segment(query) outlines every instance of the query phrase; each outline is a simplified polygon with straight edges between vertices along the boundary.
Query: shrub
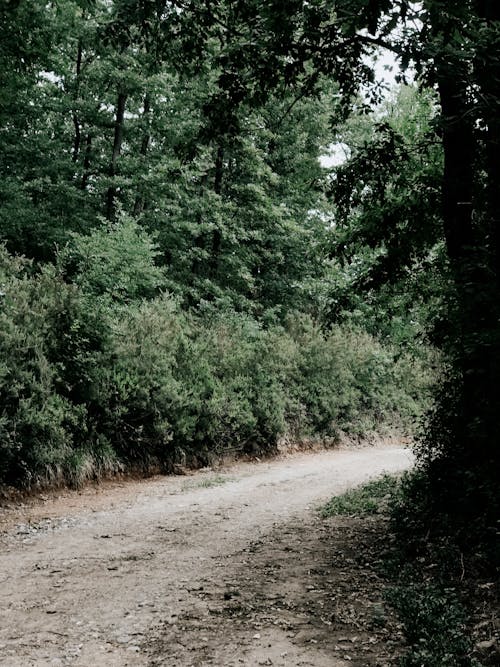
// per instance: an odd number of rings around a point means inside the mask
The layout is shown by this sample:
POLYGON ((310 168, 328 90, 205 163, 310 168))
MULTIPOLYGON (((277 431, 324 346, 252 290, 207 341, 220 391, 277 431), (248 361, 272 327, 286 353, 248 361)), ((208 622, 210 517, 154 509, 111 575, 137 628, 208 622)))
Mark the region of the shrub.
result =
POLYGON ((70 242, 60 251, 58 258, 58 265, 68 280, 80 287, 84 293, 97 297, 104 296, 114 302, 125 303, 144 298, 153 298, 166 283, 165 271, 155 263, 160 253, 154 239, 131 218, 121 211, 117 222, 102 221, 101 226, 95 228, 88 235, 72 233, 70 242))
POLYGON ((66 285, 50 266, 34 274, 31 265, 21 260, 10 258, 2 248, 0 254, 0 280, 2 292, 0 316, 0 397, 2 408, 0 423, 0 482, 29 484, 62 481, 67 477, 75 449, 91 447, 90 421, 87 407, 95 387, 97 370, 105 343, 105 330, 95 308, 88 305, 76 288, 66 285))
POLYGON ((427 383, 424 366, 411 366, 411 359, 395 360, 394 351, 366 334, 337 327, 325 333, 309 316, 297 315, 283 325, 261 323, 249 316, 226 310, 196 316, 182 311, 176 301, 166 294, 153 296, 160 286, 162 272, 154 265, 155 244, 127 219, 84 237, 76 236, 62 253, 57 267, 46 265, 38 271, 28 263, 0 251, 0 355, 0 401, 0 483, 52 483, 63 479, 75 484, 127 465, 171 467, 172 462, 190 457, 202 462, 227 450, 274 450, 280 437, 334 437, 341 431, 360 434, 396 420, 407 426, 418 405, 414 389, 427 383), (122 249, 126 262, 118 262, 122 249))
POLYGON ((409 645, 409 650, 400 663, 402 667, 469 667, 480 664, 471 659, 471 643, 465 632, 467 614, 455 591, 432 584, 415 584, 407 582, 403 585, 392 588, 388 595, 389 601, 393 604, 404 624, 406 637, 409 645))
POLYGON ((113 444, 114 449, 123 460, 148 466, 151 462, 165 462, 169 458, 174 432, 182 430, 186 404, 184 388, 176 376, 176 364, 185 335, 185 321, 177 311, 176 306, 168 297, 162 297, 154 301, 140 303, 113 311, 110 351, 97 385, 98 402, 101 407, 101 415, 98 427, 113 444))

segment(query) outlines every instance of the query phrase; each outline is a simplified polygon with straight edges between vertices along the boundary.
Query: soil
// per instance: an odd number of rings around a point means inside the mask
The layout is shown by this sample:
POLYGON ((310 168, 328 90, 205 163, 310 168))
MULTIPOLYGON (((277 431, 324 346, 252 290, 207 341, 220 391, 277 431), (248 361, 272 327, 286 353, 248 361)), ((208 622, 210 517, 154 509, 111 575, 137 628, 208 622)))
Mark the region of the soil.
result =
POLYGON ((173 666, 178 667, 262 665, 332 667, 392 664, 403 644, 401 628, 383 601, 384 582, 379 579, 370 557, 373 542, 381 539, 384 519, 321 519, 316 509, 330 497, 386 471, 395 472, 411 467, 412 457, 406 447, 376 447, 293 454, 269 462, 239 463, 220 470, 205 469, 192 475, 104 484, 77 492, 65 491, 0 508, 0 666, 13 667, 61 665, 78 667, 173 666))

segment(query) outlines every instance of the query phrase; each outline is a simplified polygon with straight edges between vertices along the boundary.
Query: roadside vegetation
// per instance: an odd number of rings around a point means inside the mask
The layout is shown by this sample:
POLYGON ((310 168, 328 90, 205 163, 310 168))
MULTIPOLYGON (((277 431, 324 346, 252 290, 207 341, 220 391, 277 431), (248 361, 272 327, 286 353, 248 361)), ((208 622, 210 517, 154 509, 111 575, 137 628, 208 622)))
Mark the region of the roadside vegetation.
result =
MULTIPOLYGON (((43 485, 66 483, 77 485, 124 468, 171 470, 174 464, 203 465, 223 453, 273 451, 281 437, 297 440, 304 437, 338 439, 343 431, 354 436, 397 429, 410 431, 432 379, 425 363, 362 332, 339 325, 325 332, 307 315, 291 315, 282 323, 263 325, 247 314, 230 312, 196 315, 183 312, 177 301, 166 293, 148 299, 136 296, 123 288, 118 303, 102 284, 127 285, 123 273, 132 270, 141 276, 142 288, 135 283, 129 290, 150 289, 159 273, 154 264, 154 247, 146 244, 138 231, 127 230, 126 246, 113 249, 113 236, 123 234, 118 222, 108 231, 107 264, 101 260, 96 277, 79 274, 76 269, 70 281, 57 264, 35 269, 31 263, 2 254, 2 303, 0 344, 2 355, 1 391, 3 398, 0 446, 0 479, 4 484, 43 485), (116 268, 113 262, 133 251, 139 259, 116 268)), ((87 244, 96 243, 92 233, 87 244)))
MULTIPOLYGON (((347 60, 336 77, 320 71, 309 80, 305 72, 290 73, 286 56, 275 54, 275 81, 267 77, 266 27, 222 4, 219 9, 234 26, 230 33, 219 33, 208 6, 177 11, 173 2, 162 14, 141 3, 57 0, 41 11, 36 2, 23 0, 0 9, 0 73, 5 100, 0 107, 0 239, 0 485, 35 486, 82 483, 124 470, 173 470, 176 465, 204 465, 223 453, 274 451, 280 439, 336 441, 343 433, 355 438, 376 432, 411 433, 429 404, 431 386, 440 372, 440 357, 423 335, 428 306, 417 294, 424 275, 417 258, 395 286, 380 294, 370 277, 371 266, 380 260, 381 250, 349 237, 363 211, 362 193, 373 187, 374 169, 366 168, 351 210, 341 192, 345 179, 319 160, 340 135, 374 143, 384 138, 359 111, 346 123, 341 89, 349 85, 347 60), (245 60, 242 35, 254 30, 264 49, 252 62, 245 60), (370 280, 368 292, 357 284, 363 274, 370 280)), ((402 136, 425 135, 434 114, 432 97, 403 87, 382 113, 402 136)), ((393 188, 397 202, 406 195, 413 162, 404 169, 405 181, 393 188)), ((430 172, 440 169, 440 148, 431 147, 430 172)), ((277 20, 288 12, 275 6, 277 20)))
POLYGON ((405 506, 409 486, 422 485, 422 475, 414 471, 401 476, 386 475, 333 498, 319 510, 323 518, 347 517, 353 520, 352 531, 359 537, 368 531, 377 537, 372 542, 372 552, 359 554, 360 561, 368 560, 377 564, 378 573, 385 579, 385 600, 395 609, 403 625, 407 647, 397 663, 404 667, 478 667, 497 664, 498 654, 497 595, 483 568, 478 567, 479 559, 464 561, 464 556, 453 543, 428 539, 419 541, 417 549, 416 538, 420 533, 415 524, 418 519, 411 519, 405 506))

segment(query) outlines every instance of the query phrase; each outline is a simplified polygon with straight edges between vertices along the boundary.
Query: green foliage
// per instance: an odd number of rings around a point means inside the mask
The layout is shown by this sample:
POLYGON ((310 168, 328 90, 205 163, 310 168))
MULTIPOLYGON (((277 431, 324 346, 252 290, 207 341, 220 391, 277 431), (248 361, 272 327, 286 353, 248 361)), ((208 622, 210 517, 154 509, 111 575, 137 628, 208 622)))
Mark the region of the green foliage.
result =
MULTIPOLYGON (((407 667, 448 665, 452 667, 479 667, 480 663, 472 657, 474 648, 470 635, 470 612, 474 610, 475 600, 471 604, 468 578, 473 579, 479 571, 485 572, 493 559, 483 557, 489 540, 477 548, 487 532, 484 525, 474 525, 473 521, 468 522, 467 535, 460 538, 455 519, 456 509, 446 506, 450 498, 458 498, 458 489, 439 488, 427 471, 418 468, 404 476, 397 494, 391 500, 390 526, 394 539, 384 560, 386 573, 393 582, 386 596, 402 619, 409 647, 400 664, 407 667), (475 555, 470 554, 470 545, 474 545, 475 555)), ((461 492, 467 494, 467 485, 464 479, 461 492)), ((447 474, 439 483, 441 485, 451 477, 447 474)), ((472 505, 468 511, 474 516, 475 509, 472 505)))
POLYGON ((99 427, 111 443, 120 458, 128 463, 140 464, 147 468, 150 463, 164 463, 174 458, 171 447, 174 425, 181 431, 186 410, 185 395, 175 375, 175 368, 183 337, 183 321, 174 304, 166 296, 152 302, 145 302, 118 311, 111 321, 111 332, 107 363, 101 371, 98 383, 99 427))
POLYGON ((155 265, 155 261, 160 254, 157 246, 147 232, 143 229, 129 216, 121 214, 118 221, 109 222, 103 221, 102 226, 93 229, 89 235, 73 233, 68 243, 58 256, 58 263, 64 275, 74 284, 79 286, 84 293, 94 297, 105 296, 114 302, 121 303, 154 296, 166 284, 165 270, 155 265))
POLYGON ((385 546, 379 561, 381 572, 390 582, 385 594, 386 599, 395 609, 404 627, 407 649, 398 663, 403 667, 471 667, 480 664, 471 657, 473 647, 468 631, 468 612, 461 587, 463 556, 444 536, 440 539, 434 534, 432 521, 421 527, 423 514, 421 504, 429 485, 427 478, 419 472, 412 471, 402 477, 386 475, 333 498, 319 511, 324 518, 335 516, 368 517, 378 514, 390 517, 389 536, 384 536, 385 546), (413 490, 410 507, 408 492, 413 490))
POLYGON ((353 434, 379 430, 391 424, 412 430, 412 426, 420 417, 428 399, 428 389, 432 382, 427 363, 388 345, 383 345, 367 333, 345 326, 334 327, 326 334, 308 318, 291 323, 293 339, 298 347, 298 379, 295 396, 303 418, 300 430, 334 435, 343 430, 353 434))
POLYGON ((176 301, 166 294, 147 300, 159 275, 153 262, 155 251, 150 240, 130 222, 118 222, 73 241, 64 251, 58 268, 48 265, 39 270, 1 250, 1 353, 0 394, 2 399, 0 477, 2 483, 41 484, 64 480, 75 484, 126 465, 169 469, 174 462, 205 461, 215 454, 230 450, 273 450, 280 437, 323 436, 335 437, 342 431, 359 434, 394 422, 410 428, 411 417, 407 408, 413 386, 427 382, 422 368, 413 369, 414 376, 404 388, 392 352, 367 335, 338 328, 326 333, 307 316, 290 317, 286 326, 261 323, 245 314, 208 312, 198 317, 184 313, 176 301), (72 283, 64 282, 62 269, 68 273, 73 259, 72 283), (145 272, 135 283, 133 277, 141 266, 145 272), (127 260, 125 265, 119 261, 122 250, 127 260))
POLYGON ((427 315, 413 297, 427 269, 440 263, 427 253, 437 225, 423 225, 416 254, 408 240, 422 211, 429 222, 441 154, 431 145, 414 157, 410 144, 432 138, 432 97, 401 92, 375 130, 363 128, 367 139, 334 184, 318 159, 335 138, 332 132, 360 84, 373 77, 360 58, 366 49, 357 31, 385 29, 389 3, 346 3, 249 3, 192 2, 180 12, 175 2, 158 11, 154 3, 60 0, 41 10, 30 0, 0 8, 0 79, 4 93, 0 102, 0 234, 10 253, 23 253, 34 262, 23 264, 4 253, 6 295, 2 301, 2 433, 1 480, 25 483, 63 477, 76 482, 123 465, 170 467, 173 461, 208 458, 212 452, 276 447, 279 437, 336 437, 344 431, 355 435, 392 426, 410 430, 427 402, 431 359, 422 345, 411 345, 427 315), (382 264, 397 274, 394 261, 384 264, 379 232, 393 259, 403 238, 408 298, 377 290, 374 278, 382 264), (361 284, 356 266, 368 264, 370 277, 362 296, 352 294, 361 284), (352 194, 351 204, 341 195, 340 180, 352 194), (335 188, 337 198, 334 212, 328 197, 335 188), (378 203, 369 213, 370 188, 378 203), (328 331, 319 316, 329 312, 328 331), (409 273, 418 268, 414 285, 409 273), (349 247, 340 259, 341 243, 349 247))
POLYGON ((479 663, 470 657, 472 645, 465 632, 465 626, 467 615, 464 607, 454 590, 430 584, 412 584, 406 581, 402 586, 392 588, 387 598, 393 604, 404 624, 405 632, 409 645, 409 650, 400 663, 402 667, 471 667, 475 665, 479 667, 479 663))
POLYGON ((334 200, 335 226, 332 233, 334 248, 331 270, 331 287, 326 306, 327 316, 360 324, 372 333, 405 346, 413 346, 429 332, 435 311, 441 301, 446 279, 443 270, 446 263, 442 241, 442 222, 439 212, 440 180, 442 172, 442 152, 435 126, 437 107, 435 96, 430 91, 420 91, 414 86, 399 86, 372 115, 354 114, 337 129, 337 140, 347 152, 347 161, 333 169, 331 189, 334 200))
MULTIPOLYGON (((1 248, 1 265, 0 344, 1 354, 0 391, 2 407, 0 422, 0 467, 2 482, 53 483, 72 480, 76 453, 93 447, 86 404, 91 400, 106 333, 95 306, 90 307, 75 288, 65 284, 50 267, 33 276, 29 275, 30 264, 10 258, 1 248)), ((99 454, 99 468, 112 471, 115 464, 115 455, 109 449, 99 454)))
POLYGON ((384 475, 382 478, 371 481, 341 495, 333 497, 326 505, 321 508, 321 514, 323 518, 334 516, 357 516, 362 517, 376 514, 385 513, 388 511, 389 504, 399 492, 400 486, 400 481, 398 477, 388 475, 384 475))

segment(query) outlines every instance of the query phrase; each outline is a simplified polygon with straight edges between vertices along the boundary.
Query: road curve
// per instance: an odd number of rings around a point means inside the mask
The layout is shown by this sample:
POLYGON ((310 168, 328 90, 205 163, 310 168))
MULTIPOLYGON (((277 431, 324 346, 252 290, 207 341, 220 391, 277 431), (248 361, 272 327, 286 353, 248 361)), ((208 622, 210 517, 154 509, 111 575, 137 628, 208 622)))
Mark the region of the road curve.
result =
MULTIPOLYGON (((381 473, 401 471, 412 466, 412 454, 403 447, 366 447, 297 454, 268 462, 236 464, 221 471, 206 470, 187 477, 159 477, 50 498, 32 508, 0 510, 0 518, 8 528, 0 536, 0 663, 4 667, 55 666, 93 667, 223 665, 312 665, 316 667, 350 664, 341 657, 335 658, 313 639, 299 643, 289 627, 274 621, 242 624, 233 632, 231 618, 237 616, 238 578, 245 571, 247 584, 252 584, 252 556, 258 544, 266 543, 269 569, 260 569, 256 577, 281 567, 287 547, 282 537, 298 529, 307 538, 307 525, 317 520, 315 509, 328 498, 381 473), (230 612, 219 611, 226 602, 230 612)), ((261 597, 265 582, 254 582, 261 597)))

